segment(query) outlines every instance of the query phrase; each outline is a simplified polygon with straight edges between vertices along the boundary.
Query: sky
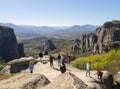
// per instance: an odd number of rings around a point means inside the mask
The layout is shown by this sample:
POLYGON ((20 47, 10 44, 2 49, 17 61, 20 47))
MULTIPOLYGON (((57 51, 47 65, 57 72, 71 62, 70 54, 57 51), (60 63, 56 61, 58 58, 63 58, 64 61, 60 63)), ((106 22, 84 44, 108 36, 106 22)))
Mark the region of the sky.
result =
POLYGON ((120 0, 0 0, 0 22, 3 23, 12 23, 20 25, 27 25, 46 26, 64 26, 81 25, 87 24, 98 25, 102 25, 104 22, 114 20, 120 20, 120 0))

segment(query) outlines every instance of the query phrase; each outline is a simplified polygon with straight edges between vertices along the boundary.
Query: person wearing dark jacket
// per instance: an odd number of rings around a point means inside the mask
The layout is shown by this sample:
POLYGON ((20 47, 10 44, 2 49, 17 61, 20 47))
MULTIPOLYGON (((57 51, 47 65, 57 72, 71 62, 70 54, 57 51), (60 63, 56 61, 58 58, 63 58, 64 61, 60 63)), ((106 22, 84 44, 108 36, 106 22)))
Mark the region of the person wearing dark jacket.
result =
POLYGON ((94 74, 97 74, 98 78, 99 80, 100 78, 101 83, 103 83, 102 78, 103 72, 99 70, 96 70, 98 71, 94 74))
POLYGON ((53 69, 54 68, 53 61, 53 56, 51 54, 49 58, 50 60, 50 65, 53 69))
POLYGON ((61 55, 59 53, 58 56, 58 66, 60 66, 61 55))
POLYGON ((41 63, 42 61, 43 53, 41 51, 39 54, 40 60, 41 63))
POLYGON ((61 65, 60 64, 60 69, 61 73, 65 73, 66 71, 66 66, 63 61, 61 65))

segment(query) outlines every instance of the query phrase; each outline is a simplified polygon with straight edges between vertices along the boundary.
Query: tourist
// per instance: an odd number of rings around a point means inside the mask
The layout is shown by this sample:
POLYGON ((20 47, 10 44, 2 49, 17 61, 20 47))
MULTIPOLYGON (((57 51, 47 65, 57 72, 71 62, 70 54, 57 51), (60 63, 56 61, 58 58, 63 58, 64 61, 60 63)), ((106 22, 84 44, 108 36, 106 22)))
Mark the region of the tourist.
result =
POLYGON ((60 66, 61 55, 59 53, 58 56, 58 66, 60 66))
POLYGON ((53 56, 51 54, 49 58, 50 60, 50 65, 53 69, 54 68, 53 61, 53 56))
POLYGON ((61 73, 65 73, 66 71, 66 66, 64 62, 62 62, 61 66, 60 64, 60 69, 61 73))
POLYGON ((90 78, 90 72, 91 66, 91 62, 89 62, 91 61, 87 62, 86 67, 86 77, 89 76, 90 78))
POLYGON ((39 54, 40 60, 41 63, 42 61, 43 53, 41 51, 39 54))
POLYGON ((33 62, 31 60, 29 63, 29 67, 30 73, 33 73, 33 67, 34 69, 33 65, 33 62))
POLYGON ((100 79, 101 83, 103 83, 102 78, 103 72, 99 70, 96 70, 98 71, 94 74, 96 75, 97 73, 98 79, 100 79))

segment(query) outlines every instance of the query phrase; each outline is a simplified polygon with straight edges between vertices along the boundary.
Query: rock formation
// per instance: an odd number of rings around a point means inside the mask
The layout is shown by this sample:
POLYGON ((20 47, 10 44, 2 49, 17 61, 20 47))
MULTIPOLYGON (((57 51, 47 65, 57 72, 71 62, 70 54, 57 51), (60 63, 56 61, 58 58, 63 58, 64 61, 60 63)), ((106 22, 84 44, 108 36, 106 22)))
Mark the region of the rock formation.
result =
POLYGON ((22 74, 16 75, 16 76, 9 79, 8 79, 1 81, 0 82, 0 89, 41 89, 45 86, 51 82, 43 75, 39 74, 34 74, 24 73, 26 74, 22 74))
POLYGON ((120 21, 113 21, 111 22, 107 22, 102 25, 104 26, 102 26, 98 28, 97 28, 95 33, 85 34, 81 37, 80 41, 81 41, 80 47, 83 53, 86 52, 91 51, 95 53, 102 53, 108 51, 111 47, 116 48, 118 48, 119 47, 120 49, 120 21))
POLYGON ((21 57, 25 57, 24 48, 24 47, 23 43, 18 43, 18 45, 19 53, 21 57))
POLYGON ((74 41, 74 46, 73 44, 72 49, 74 52, 78 52, 80 50, 79 46, 81 42, 79 41, 81 40, 77 39, 74 41))
POLYGON ((31 57, 24 57, 22 58, 13 60, 8 62, 5 67, 1 70, 1 74, 10 74, 20 72, 23 70, 27 69, 30 61, 31 61, 35 58, 31 57))
POLYGON ((23 48, 21 49, 20 45, 19 48, 17 42, 16 37, 12 28, 4 26, 0 26, 0 55, 5 62, 7 62, 13 59, 20 58, 22 56, 24 56, 19 53, 19 51, 20 53, 22 49, 23 51, 23 48))
POLYGON ((61 75, 57 77, 58 78, 46 86, 45 85, 44 89, 86 89, 87 85, 81 80, 76 76, 75 75, 68 72, 69 73, 61 74, 61 75))
POLYGON ((103 78, 104 84, 106 85, 107 89, 113 89, 113 77, 111 73, 107 71, 104 71, 103 78))
POLYGON ((56 47, 53 43, 52 40, 51 41, 50 39, 45 42, 44 50, 47 51, 52 51, 57 48, 56 47))

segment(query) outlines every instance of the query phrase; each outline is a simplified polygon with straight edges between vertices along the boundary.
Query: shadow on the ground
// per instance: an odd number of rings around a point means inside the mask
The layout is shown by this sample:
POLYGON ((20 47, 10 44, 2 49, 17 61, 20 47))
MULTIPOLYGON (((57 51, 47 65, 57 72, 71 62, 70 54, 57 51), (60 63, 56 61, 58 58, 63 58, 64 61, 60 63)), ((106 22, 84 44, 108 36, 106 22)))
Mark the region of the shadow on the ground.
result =
POLYGON ((56 68, 52 68, 55 70, 60 71, 60 69, 56 68))
POLYGON ((91 78, 95 81, 90 81, 92 82, 100 84, 104 84, 102 83, 91 76, 89 77, 91 78))

